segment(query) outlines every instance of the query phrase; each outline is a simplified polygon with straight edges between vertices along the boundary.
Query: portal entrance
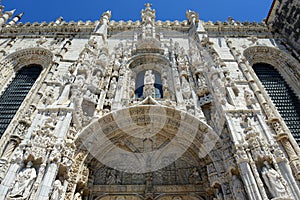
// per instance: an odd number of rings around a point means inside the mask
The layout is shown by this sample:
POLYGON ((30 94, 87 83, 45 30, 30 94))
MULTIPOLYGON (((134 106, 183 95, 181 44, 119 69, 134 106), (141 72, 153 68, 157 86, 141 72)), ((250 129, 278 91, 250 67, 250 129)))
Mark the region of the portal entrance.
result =
POLYGON ((85 128, 78 138, 80 144, 79 148, 87 150, 89 154, 85 161, 86 166, 89 170, 89 185, 83 186, 77 186, 77 192, 81 192, 89 199, 110 199, 114 200, 121 199, 191 199, 202 199, 210 193, 213 199, 213 189, 210 189, 207 173, 207 165, 212 162, 208 155, 209 151, 213 149, 218 137, 214 131, 204 122, 185 112, 171 108, 158 105, 140 105, 110 113, 95 121, 85 128))

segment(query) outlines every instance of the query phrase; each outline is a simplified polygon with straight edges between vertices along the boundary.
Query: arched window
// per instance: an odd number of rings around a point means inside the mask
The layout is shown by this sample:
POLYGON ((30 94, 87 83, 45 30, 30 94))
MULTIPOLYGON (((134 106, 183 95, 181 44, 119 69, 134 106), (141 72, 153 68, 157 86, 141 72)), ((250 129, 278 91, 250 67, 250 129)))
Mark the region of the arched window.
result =
POLYGON ((1 96, 0 99, 0 138, 8 126, 28 93, 38 77, 42 70, 42 67, 39 65, 30 65, 25 67, 24 67, 17 72, 15 77, 11 83, 9 85, 1 96))
POLYGON ((295 94, 290 87, 279 73, 274 67, 268 64, 263 63, 253 64, 253 69, 271 98, 288 127, 299 145, 300 143, 300 102, 298 98, 295 94))
POLYGON ((135 89, 135 97, 138 98, 144 98, 145 96, 144 92, 145 88, 145 84, 147 83, 147 77, 153 76, 153 83, 151 83, 151 80, 148 82, 150 86, 153 86, 153 92, 154 90, 152 97, 157 98, 163 98, 163 91, 162 86, 161 77, 160 73, 154 70, 145 70, 137 74, 135 89))

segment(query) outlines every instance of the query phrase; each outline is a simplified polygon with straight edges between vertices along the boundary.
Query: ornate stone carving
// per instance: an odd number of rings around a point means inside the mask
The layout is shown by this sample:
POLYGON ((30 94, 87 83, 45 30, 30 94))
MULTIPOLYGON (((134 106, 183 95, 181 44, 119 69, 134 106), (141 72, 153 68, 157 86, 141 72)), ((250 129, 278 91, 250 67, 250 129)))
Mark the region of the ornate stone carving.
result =
POLYGON ((152 70, 148 70, 145 72, 144 81, 143 96, 145 97, 150 96, 154 98, 155 96, 155 87, 154 89, 155 78, 154 73, 153 75, 152 70))
POLYGON ((244 188, 243 184, 239 177, 237 175, 233 175, 232 178, 232 188, 233 196, 234 196, 236 200, 246 200, 248 199, 245 191, 244 188))
POLYGON ((18 199, 23 198, 21 199, 26 199, 29 197, 31 190, 32 187, 37 176, 37 175, 36 171, 34 167, 32 167, 32 162, 29 161, 26 166, 26 167, 21 170, 18 174, 15 182, 12 189, 9 194, 9 197, 12 199, 18 199))
POLYGON ((269 163, 266 161, 265 161, 261 172, 264 182, 270 193, 272 198, 281 197, 288 197, 284 179, 281 176, 275 169, 271 167, 269 163))
POLYGON ((62 198, 63 188, 62 184, 60 180, 55 180, 53 184, 53 191, 51 195, 50 200, 60 200, 62 198))
POLYGON ((117 82, 116 77, 112 77, 111 81, 110 82, 109 89, 107 93, 107 97, 109 98, 113 98, 115 94, 117 86, 117 82))

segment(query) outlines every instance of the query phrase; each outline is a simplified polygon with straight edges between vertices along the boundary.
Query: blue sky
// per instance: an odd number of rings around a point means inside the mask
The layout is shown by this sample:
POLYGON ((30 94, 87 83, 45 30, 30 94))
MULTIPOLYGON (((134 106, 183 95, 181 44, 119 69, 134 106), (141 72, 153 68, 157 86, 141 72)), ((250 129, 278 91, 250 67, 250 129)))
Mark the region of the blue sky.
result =
POLYGON ((237 21, 255 21, 259 22, 266 18, 273 0, 172 0, 153 0, 149 1, 141 0, 80 0, 25 0, 2 0, 2 3, 5 7, 5 11, 16 9, 15 15, 23 12, 25 13, 21 21, 22 22, 32 22, 53 21, 60 16, 63 16, 65 21, 70 21, 89 20, 93 21, 98 20, 102 12, 108 10, 112 10, 112 19, 116 21, 122 20, 126 21, 131 20, 135 21, 140 19, 140 10, 144 8, 144 4, 148 2, 152 3, 153 7, 156 11, 156 19, 164 21, 167 20, 186 20, 185 11, 189 9, 198 12, 201 20, 208 21, 226 21, 229 15, 237 21))

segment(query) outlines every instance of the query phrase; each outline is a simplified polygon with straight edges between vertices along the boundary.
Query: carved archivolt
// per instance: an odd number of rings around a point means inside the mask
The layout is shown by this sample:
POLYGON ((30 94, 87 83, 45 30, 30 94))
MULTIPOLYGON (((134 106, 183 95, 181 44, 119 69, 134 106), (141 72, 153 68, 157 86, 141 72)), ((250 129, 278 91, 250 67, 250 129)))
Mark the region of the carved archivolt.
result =
POLYGON ((40 65, 44 68, 50 65, 52 61, 53 56, 52 52, 46 49, 36 47, 38 48, 30 48, 21 50, 13 53, 7 56, 1 63, 1 68, 4 66, 11 65, 13 66, 15 71, 16 71, 23 67, 27 65, 34 64, 40 65))
POLYGON ((263 46, 255 46, 247 48, 244 52, 244 55, 250 64, 251 65, 258 63, 266 63, 271 65, 277 69, 285 78, 285 79, 293 88, 295 92, 300 91, 300 67, 296 59, 284 52, 280 50, 271 47, 263 46), (293 82, 290 81, 292 80, 293 82))
POLYGON ((131 195, 108 195, 106 196, 97 198, 96 200, 140 200, 144 198, 142 198, 137 196, 131 195))
POLYGON ((0 62, 0 69, 2 73, 0 75, 0 91, 7 84, 10 79, 14 77, 16 71, 17 71, 23 67, 32 64, 40 65, 44 68, 48 67, 51 63, 52 61, 53 55, 49 50, 42 48, 27 48, 29 49, 24 49, 13 53, 9 55, 0 62))
POLYGON ((124 171, 132 173, 145 173, 158 170, 169 165, 179 158, 190 148, 194 148, 200 158, 206 157, 208 153, 215 145, 219 138, 212 128, 202 121, 186 112, 167 107, 156 105, 142 105, 131 107, 112 112, 91 123, 78 135, 76 140, 79 147, 88 150, 93 157, 102 163, 110 167, 120 171, 124 171))

